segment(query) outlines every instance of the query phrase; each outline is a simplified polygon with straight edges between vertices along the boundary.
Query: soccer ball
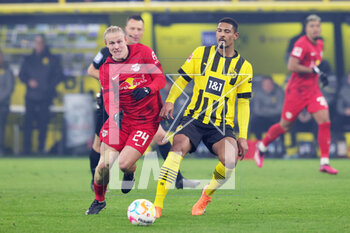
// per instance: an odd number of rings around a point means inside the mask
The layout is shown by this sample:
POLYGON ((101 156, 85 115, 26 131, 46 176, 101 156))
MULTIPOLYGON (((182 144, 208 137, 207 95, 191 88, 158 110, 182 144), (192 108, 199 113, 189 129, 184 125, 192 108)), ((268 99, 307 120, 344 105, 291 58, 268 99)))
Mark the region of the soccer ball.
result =
POLYGON ((134 201, 129 205, 127 213, 129 221, 134 225, 140 225, 147 226, 152 224, 155 220, 156 212, 155 207, 152 202, 149 201, 145 199, 138 199, 134 201))

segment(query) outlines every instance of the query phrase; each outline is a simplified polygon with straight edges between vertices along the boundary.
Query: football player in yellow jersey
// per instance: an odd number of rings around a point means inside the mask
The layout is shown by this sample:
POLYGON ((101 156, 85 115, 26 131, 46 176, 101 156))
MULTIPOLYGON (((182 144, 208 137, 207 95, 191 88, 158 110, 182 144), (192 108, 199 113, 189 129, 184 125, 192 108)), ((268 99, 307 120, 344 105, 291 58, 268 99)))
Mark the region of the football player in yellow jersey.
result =
POLYGON ((198 47, 179 70, 180 76, 172 87, 165 103, 160 113, 161 117, 165 119, 173 118, 174 103, 189 82, 194 80, 193 95, 174 137, 173 145, 161 169, 157 187, 157 192, 154 204, 157 212, 156 216, 160 218, 163 207, 163 202, 170 186, 175 180, 183 157, 189 152, 194 152, 202 139, 209 150, 218 156, 219 162, 215 169, 211 182, 204 187, 200 200, 192 207, 192 215, 202 215, 211 199, 214 192, 223 185, 233 172, 239 155, 242 159, 248 149, 247 138, 250 110, 249 104, 252 88, 252 66, 234 48, 234 43, 239 37, 237 22, 231 18, 224 18, 219 21, 216 33, 218 46, 198 47), (235 103, 238 99, 237 107, 239 131, 238 140, 234 134, 234 125, 235 103))

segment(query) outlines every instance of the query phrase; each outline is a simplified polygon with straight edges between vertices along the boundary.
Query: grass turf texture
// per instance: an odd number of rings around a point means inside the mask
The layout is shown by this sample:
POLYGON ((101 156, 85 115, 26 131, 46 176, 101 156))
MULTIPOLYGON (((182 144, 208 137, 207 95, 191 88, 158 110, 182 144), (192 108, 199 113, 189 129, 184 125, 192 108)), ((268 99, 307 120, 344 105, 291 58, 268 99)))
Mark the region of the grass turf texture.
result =
MULTIPOLYGON (((128 205, 135 199, 142 198, 154 201, 156 182, 152 180, 147 190, 132 190, 128 195, 122 195, 121 190, 112 190, 106 195, 107 208, 95 216, 85 216, 85 212, 92 202, 94 197, 89 185, 90 179, 88 159, 47 158, 23 159, 15 159, 3 158, 0 162, 0 232, 162 232, 350 232, 350 160, 335 160, 331 163, 341 172, 336 176, 319 173, 319 160, 266 160, 263 168, 257 168, 253 161, 244 161, 239 163, 236 173, 236 190, 221 190, 217 191, 203 216, 191 216, 191 208, 200 196, 201 190, 170 190, 166 199, 162 218, 157 220, 151 227, 132 226, 129 222, 126 215, 128 205)), ((209 179, 218 160, 212 159, 192 159, 188 158, 183 161, 181 169, 186 177, 201 179, 209 179)), ((141 160, 137 168, 142 167, 141 160)))

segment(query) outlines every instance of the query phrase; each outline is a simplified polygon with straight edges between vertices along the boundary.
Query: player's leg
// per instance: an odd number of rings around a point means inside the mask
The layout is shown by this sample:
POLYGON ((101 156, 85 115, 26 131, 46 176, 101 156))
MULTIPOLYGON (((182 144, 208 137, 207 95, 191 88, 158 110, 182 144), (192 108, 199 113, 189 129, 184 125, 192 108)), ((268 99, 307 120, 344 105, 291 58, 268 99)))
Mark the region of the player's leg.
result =
POLYGON ((128 133, 126 142, 121 154, 119 161, 119 167, 124 173, 122 185, 121 190, 124 194, 130 192, 133 187, 135 182, 134 175, 136 168, 136 162, 141 156, 145 152, 152 141, 155 134, 158 128, 158 124, 156 125, 143 125, 136 128, 126 121, 122 123, 125 131, 126 128, 131 133, 128 133))
POLYGON ((264 153, 267 149, 267 146, 277 138, 281 135, 290 130, 292 126, 294 121, 288 121, 282 118, 279 122, 271 126, 268 130, 262 141, 259 146, 260 146, 259 149, 261 149, 264 153))
POLYGON ((264 158, 264 154, 266 153, 268 145, 281 135, 290 130, 299 113, 304 109, 307 104, 307 101, 300 97, 297 91, 291 91, 287 89, 285 93, 285 99, 281 115, 281 121, 273 125, 269 128, 262 141, 258 142, 257 145, 254 156, 255 161, 258 167, 262 167, 264 158))
POLYGON ((101 142, 99 136, 101 129, 108 118, 108 114, 105 110, 103 103, 102 95, 99 93, 97 96, 97 101, 98 107, 96 111, 96 119, 95 132, 95 136, 91 151, 89 156, 90 162, 90 170, 92 175, 91 186, 92 191, 94 191, 94 186, 93 186, 95 170, 100 158, 100 152, 101 142))
POLYGON ((235 139, 231 137, 226 137, 215 143, 212 147, 212 151, 218 156, 219 162, 216 167, 214 171, 212 179, 208 185, 204 187, 201 197, 193 207, 192 210, 192 215, 201 215, 204 213, 207 206, 210 203, 212 196, 216 190, 222 186, 231 176, 238 160, 238 148, 237 143, 235 139))
POLYGON ((164 200, 169 188, 176 178, 179 170, 181 161, 185 154, 189 152, 194 152, 199 144, 201 140, 203 135, 196 121, 189 117, 184 117, 178 127, 178 133, 174 136, 173 145, 168 155, 161 168, 157 186, 157 191, 155 200, 154 204, 156 208, 156 216, 158 219, 161 215, 164 200))
POLYGON ((163 203, 167 193, 171 185, 176 179, 180 166, 180 164, 185 154, 187 154, 191 149, 191 143, 189 137, 183 134, 177 134, 174 138, 173 145, 168 155, 161 168, 157 186, 156 198, 155 199, 154 204, 156 208, 156 218, 160 218, 163 207, 163 203))
POLYGON ((294 121, 288 121, 282 118, 281 118, 280 122, 279 122, 275 124, 270 127, 262 140, 258 142, 255 151, 254 155, 254 159, 258 167, 262 167, 263 165, 264 157, 267 150, 268 145, 280 136, 291 129, 292 126, 294 121))
MULTIPOLYGON (((166 159, 171 148, 171 144, 167 138, 166 137, 166 132, 160 124, 158 128, 158 129, 153 139, 156 143, 158 146, 159 151, 163 159, 166 160, 166 159)), ((185 187, 194 188, 200 184, 200 182, 196 180, 192 180, 186 179, 182 176, 181 172, 179 170, 176 180, 175 186, 177 189, 181 189, 185 187)))
POLYGON ((94 190, 94 186, 93 186, 95 171, 96 168, 100 159, 100 150, 101 142, 99 137, 96 133, 95 135, 94 140, 92 147, 92 148, 89 155, 90 165, 90 170, 92 175, 91 188, 93 192, 94 190))
POLYGON ((94 202, 91 204, 90 208, 86 211, 86 215, 97 214, 103 209, 104 209, 106 205, 105 200, 105 195, 108 183, 109 183, 109 172, 114 162, 118 156, 119 152, 113 148, 102 142, 101 147, 101 154, 99 162, 96 168, 94 180, 94 184, 95 198, 94 202))
POLYGON ((317 138, 321 153, 320 167, 320 171, 325 173, 334 174, 334 175, 338 173, 338 170, 335 169, 330 166, 329 155, 330 143, 331 139, 330 128, 331 123, 330 120, 329 113, 328 109, 325 109, 312 113, 313 116, 318 125, 318 136, 317 138))
POLYGON ((142 155, 138 150, 130 146, 125 146, 121 152, 119 158, 119 166, 120 170, 124 172, 124 173, 121 190, 124 194, 130 192, 134 185, 135 181, 134 174, 136 170, 136 163, 137 161, 142 155))

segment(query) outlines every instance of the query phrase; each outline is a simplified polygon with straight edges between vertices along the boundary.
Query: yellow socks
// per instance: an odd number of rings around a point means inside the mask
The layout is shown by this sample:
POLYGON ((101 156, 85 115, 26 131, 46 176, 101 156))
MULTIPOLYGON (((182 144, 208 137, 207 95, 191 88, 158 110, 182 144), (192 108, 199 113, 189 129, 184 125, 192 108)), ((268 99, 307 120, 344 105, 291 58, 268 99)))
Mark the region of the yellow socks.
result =
POLYGON ((183 158, 181 155, 175 152, 170 151, 166 159, 161 168, 157 186, 157 191, 155 200, 154 205, 158 207, 163 208, 163 202, 168 191, 171 185, 176 179, 179 170, 180 164, 183 158))
POLYGON ((221 187, 226 181, 228 179, 229 179, 232 174, 234 169, 230 169, 225 167, 221 162, 219 162, 214 171, 213 177, 209 184, 205 190, 206 195, 210 196, 211 197, 217 189, 221 187))

